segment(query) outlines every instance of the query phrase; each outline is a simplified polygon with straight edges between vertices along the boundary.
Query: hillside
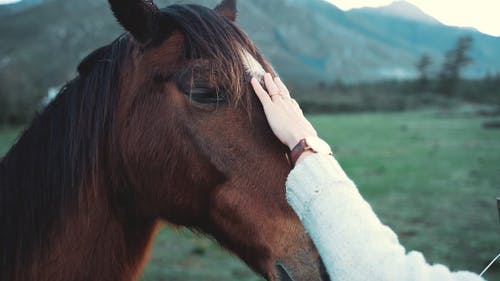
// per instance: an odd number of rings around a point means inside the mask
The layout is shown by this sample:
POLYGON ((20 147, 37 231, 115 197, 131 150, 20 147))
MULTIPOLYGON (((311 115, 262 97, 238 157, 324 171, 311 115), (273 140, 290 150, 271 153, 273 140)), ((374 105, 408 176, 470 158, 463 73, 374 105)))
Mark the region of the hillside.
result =
POLYGON ((491 73, 495 73, 500 71, 500 38, 491 36, 469 29, 447 26, 434 21, 432 17, 424 18, 421 10, 414 6, 414 15, 419 19, 407 17, 408 9, 410 4, 398 4, 406 2, 401 1, 386 7, 376 8, 367 8, 351 10, 346 13, 348 18, 352 21, 362 25, 365 29, 364 35, 368 38, 382 41, 392 46, 409 51, 417 56, 426 53, 432 56, 437 63, 441 63, 442 55, 453 46, 454 42, 460 37, 465 36, 471 36, 474 40, 474 46, 471 54, 474 60, 474 64, 467 68, 465 74, 469 77, 475 78, 484 76, 491 73), (406 6, 406 14, 402 13, 398 15, 392 12, 401 5, 406 6))
POLYGON ((42 0, 22 0, 24 1, 8 4, 4 4, 0 6, 0 16, 4 16, 18 13, 22 11, 36 6, 40 4, 44 1, 42 0))
MULTIPOLYGON (((414 64, 422 53, 428 53, 439 63, 442 59, 442 53, 453 46, 458 36, 471 35, 475 40, 474 59, 478 62, 466 73, 472 77, 476 77, 500 70, 500 39, 469 30, 444 26, 438 23, 432 23, 419 11, 415 12, 421 20, 409 19, 407 14, 412 14, 411 7, 405 6, 402 16, 394 16, 398 8, 363 9, 345 12, 322 0, 254 0, 250 1, 239 1, 240 24, 275 66, 281 76, 297 84, 306 85, 324 82, 343 81, 348 83, 399 78, 410 78, 415 76, 414 64)), ((0 91, 19 91, 44 95, 49 87, 58 86, 74 76, 77 63, 92 50, 111 41, 122 32, 108 9, 106 0, 46 0, 42 5, 3 17, 0 27, 0 91)), ((188 1, 165 0, 157 2, 160 7, 169 3, 188 2, 213 6, 219 1, 213 0, 188 1)))
POLYGON ((368 8, 353 9, 357 11, 373 12, 389 16, 405 19, 422 23, 433 24, 441 24, 438 20, 428 15, 416 6, 408 2, 404 1, 396 1, 386 6, 375 8, 368 8))

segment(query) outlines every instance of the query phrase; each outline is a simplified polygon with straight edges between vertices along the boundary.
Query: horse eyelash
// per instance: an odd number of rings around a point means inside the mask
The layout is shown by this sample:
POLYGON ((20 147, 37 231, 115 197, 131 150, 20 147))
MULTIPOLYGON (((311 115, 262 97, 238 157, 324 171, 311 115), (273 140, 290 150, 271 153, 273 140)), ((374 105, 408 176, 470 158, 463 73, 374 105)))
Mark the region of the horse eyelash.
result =
POLYGON ((172 75, 156 74, 155 74, 153 78, 153 81, 156 83, 164 83, 168 82, 172 80, 172 75))
MULTIPOLYGON (((218 104, 223 103, 228 101, 228 96, 226 95, 224 90, 220 89, 213 89, 213 93, 217 96, 213 98, 215 102, 208 102, 211 103, 216 103, 218 104)), ((153 79, 155 83, 162 84, 166 83, 173 80, 173 75, 171 74, 167 75, 159 73, 158 73, 154 75, 153 79)), ((180 90, 185 93, 186 97, 187 95, 191 101, 200 103, 200 101, 196 101, 196 97, 193 97, 193 89, 196 89, 194 81, 191 81, 191 87, 189 91, 186 90, 181 87, 179 87, 180 90)), ((205 99, 209 101, 209 98, 205 99)))

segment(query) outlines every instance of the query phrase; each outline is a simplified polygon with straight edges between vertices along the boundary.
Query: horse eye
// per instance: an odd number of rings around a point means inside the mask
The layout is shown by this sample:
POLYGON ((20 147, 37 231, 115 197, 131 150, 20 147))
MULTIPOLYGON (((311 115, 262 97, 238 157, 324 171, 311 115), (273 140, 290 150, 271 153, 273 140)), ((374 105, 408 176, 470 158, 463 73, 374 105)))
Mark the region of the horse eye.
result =
POLYGON ((205 104, 210 104, 223 103, 227 101, 227 98, 225 94, 221 91, 216 90, 211 88, 201 87, 195 87, 197 88, 192 88, 188 94, 188 95, 191 99, 192 100, 198 103, 205 104))

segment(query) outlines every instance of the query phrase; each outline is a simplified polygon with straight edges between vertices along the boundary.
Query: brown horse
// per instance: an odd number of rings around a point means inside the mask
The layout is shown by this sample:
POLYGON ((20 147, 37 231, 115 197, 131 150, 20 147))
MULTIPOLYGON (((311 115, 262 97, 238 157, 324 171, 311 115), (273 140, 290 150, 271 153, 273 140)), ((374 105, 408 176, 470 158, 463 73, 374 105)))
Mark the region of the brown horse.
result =
POLYGON ((173 5, 161 10, 148 0, 110 0, 111 7, 118 20, 128 32, 109 45, 95 51, 80 64, 78 77, 66 85, 55 100, 38 116, 0 163, 0 281, 88 281, 138 280, 151 243, 162 220, 212 236, 224 247, 236 254, 254 270, 269 280, 328 280, 317 252, 298 219, 286 202, 284 184, 290 168, 285 156, 287 148, 274 137, 266 121, 263 111, 250 86, 251 77, 272 70, 249 39, 236 25, 236 2, 225 0, 213 10, 195 5, 173 5))

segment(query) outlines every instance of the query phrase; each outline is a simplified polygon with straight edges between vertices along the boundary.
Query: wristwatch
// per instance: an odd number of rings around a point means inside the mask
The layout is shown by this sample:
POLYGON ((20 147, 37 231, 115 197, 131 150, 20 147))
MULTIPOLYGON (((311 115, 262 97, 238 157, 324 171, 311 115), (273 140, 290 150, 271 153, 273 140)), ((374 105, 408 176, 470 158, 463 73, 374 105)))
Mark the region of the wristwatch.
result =
POLYGON ((328 155, 333 155, 332 151, 328 143, 321 139, 317 137, 308 137, 301 140, 292 150, 290 154, 290 158, 291 160, 292 166, 295 166, 296 162, 304 152, 309 151, 316 153, 328 155))

